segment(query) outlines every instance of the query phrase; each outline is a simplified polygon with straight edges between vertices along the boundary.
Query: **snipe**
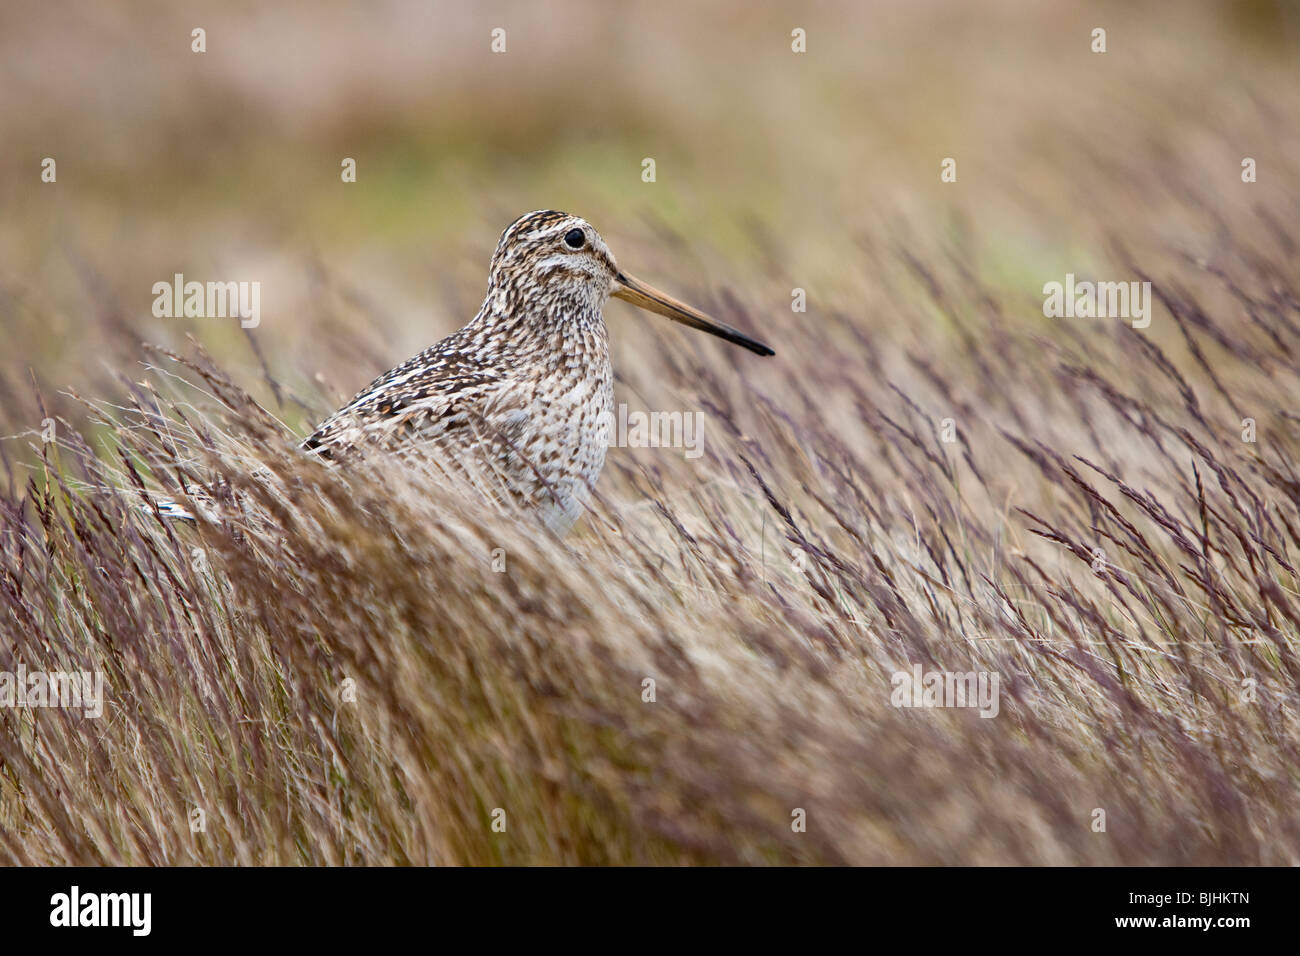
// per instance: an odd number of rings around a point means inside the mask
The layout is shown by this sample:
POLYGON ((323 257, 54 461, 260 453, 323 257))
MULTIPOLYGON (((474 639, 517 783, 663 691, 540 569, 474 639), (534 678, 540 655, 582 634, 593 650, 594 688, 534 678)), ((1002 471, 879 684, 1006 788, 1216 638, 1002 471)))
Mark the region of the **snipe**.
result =
POLYGON ((354 450, 376 448, 447 463, 471 464, 478 477, 488 472, 494 486, 537 508, 546 526, 563 535, 580 515, 604 463, 613 417, 612 375, 603 307, 611 295, 769 357, 774 350, 623 272, 598 232, 582 218, 546 209, 525 214, 504 230, 491 261, 487 292, 478 314, 464 327, 376 379, 302 442, 305 449, 334 460, 354 450))

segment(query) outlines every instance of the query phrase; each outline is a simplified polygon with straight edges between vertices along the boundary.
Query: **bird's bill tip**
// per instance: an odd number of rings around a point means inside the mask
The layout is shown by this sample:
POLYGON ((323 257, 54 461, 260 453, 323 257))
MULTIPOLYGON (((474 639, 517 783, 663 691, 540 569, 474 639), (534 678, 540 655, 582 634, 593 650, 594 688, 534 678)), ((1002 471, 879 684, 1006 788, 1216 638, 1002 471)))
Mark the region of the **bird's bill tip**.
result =
POLYGON ((761 356, 771 356, 775 354, 773 349, 714 319, 640 280, 621 272, 617 276, 611 294, 641 308, 662 315, 693 328, 701 330, 743 347, 761 356))

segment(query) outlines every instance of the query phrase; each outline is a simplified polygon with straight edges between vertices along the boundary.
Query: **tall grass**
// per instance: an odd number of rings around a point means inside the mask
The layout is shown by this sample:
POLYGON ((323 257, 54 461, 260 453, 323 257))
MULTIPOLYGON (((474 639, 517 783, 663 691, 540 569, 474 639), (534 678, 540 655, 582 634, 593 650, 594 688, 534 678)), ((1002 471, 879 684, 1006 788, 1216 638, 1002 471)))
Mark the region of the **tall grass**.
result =
POLYGON ((67 425, 26 481, 13 471, 3 499, 4 645, 30 670, 103 670, 110 688, 105 716, 96 723, 73 711, 0 710, 0 852, 11 863, 1293 863, 1298 860, 1296 419, 1300 286, 1286 267, 1284 235, 1271 256, 1229 257, 1196 279, 1204 289, 1222 282, 1250 320, 1230 332, 1202 306, 1190 283, 1154 278, 1167 322, 1183 338, 1178 357, 1118 320, 1059 320, 1052 337, 1013 330, 1000 320, 1007 303, 971 276, 959 253, 870 252, 899 259, 891 274, 913 295, 918 282, 961 346, 906 358, 913 388, 891 381, 891 371, 824 359, 816 338, 866 334, 850 317, 784 350, 781 400, 717 371, 734 355, 711 351, 675 361, 709 415, 707 455, 701 468, 662 450, 651 457, 614 450, 605 489, 584 530, 560 542, 515 516, 379 462, 327 469, 293 451, 293 435, 202 355, 161 357, 156 384, 132 386, 125 406, 93 405, 107 443, 93 450, 67 425), (927 669, 996 672, 1003 682, 1000 714, 984 720, 968 709, 902 710, 891 705, 891 674, 918 662, 927 669), (194 527, 161 521, 146 504, 161 493, 183 496, 196 483, 215 490, 221 517, 194 527), (1255 418, 1257 439, 1244 442, 1241 419, 1255 418), (203 810, 204 832, 191 833, 194 809, 203 810))

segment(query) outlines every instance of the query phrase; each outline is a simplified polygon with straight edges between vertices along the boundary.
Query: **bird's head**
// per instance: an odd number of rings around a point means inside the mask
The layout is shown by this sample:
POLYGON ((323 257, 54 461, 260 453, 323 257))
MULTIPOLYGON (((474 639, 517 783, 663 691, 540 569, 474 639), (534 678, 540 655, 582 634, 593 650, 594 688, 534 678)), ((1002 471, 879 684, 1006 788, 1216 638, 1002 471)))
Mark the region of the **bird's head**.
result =
POLYGON ((597 315, 611 295, 746 348, 760 355, 773 355, 773 350, 622 271, 600 234, 582 218, 549 209, 525 214, 505 229, 495 250, 490 267, 490 287, 509 300, 578 308, 597 315))

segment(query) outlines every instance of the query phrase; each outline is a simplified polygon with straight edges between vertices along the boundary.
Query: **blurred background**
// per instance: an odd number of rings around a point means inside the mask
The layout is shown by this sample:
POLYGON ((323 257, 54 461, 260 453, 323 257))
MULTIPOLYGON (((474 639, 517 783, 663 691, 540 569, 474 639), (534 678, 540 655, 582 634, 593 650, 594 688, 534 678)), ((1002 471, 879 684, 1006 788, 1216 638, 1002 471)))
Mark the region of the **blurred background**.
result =
MULTIPOLYGON (((477 311, 491 251, 503 226, 528 209, 556 207, 592 220, 626 268, 787 348, 830 314, 851 315, 878 348, 943 345, 944 323, 924 307, 911 312, 880 293, 880 263, 867 250, 955 241, 977 247, 979 275, 1024 299, 1023 322, 1041 322, 1041 283, 1108 264, 1118 234, 1131 255, 1178 243, 1202 257, 1224 236, 1216 211, 1248 202, 1266 215, 1295 218, 1300 19, 1291 3, 751 3, 389 3, 6 3, 0 13, 0 431, 10 435, 35 427, 29 368, 61 413, 80 417, 59 389, 104 396, 115 368, 134 375, 145 341, 182 349, 192 335, 261 398, 263 367, 287 388, 275 411, 298 430, 384 370, 462 324, 477 311), (260 281, 263 321, 251 336, 227 319, 155 319, 151 286, 180 272, 190 279, 260 281), (1258 183, 1240 183, 1242 156, 1258 160, 1258 183), (792 288, 807 290, 808 314, 790 312, 792 288), (957 183, 939 182, 944 157, 957 159, 957 183), (1107 30, 1107 53, 1091 53, 1093 27, 1107 30), (43 158, 57 160, 57 183, 40 181, 43 158), (356 159, 357 182, 340 181, 343 158, 356 159), (807 53, 791 52, 793 29, 806 30, 807 53), (206 31, 206 53, 191 52, 193 28, 206 31), (506 53, 493 53, 491 30, 505 29, 506 53), (641 180, 645 157, 656 160, 656 182, 641 180)), ((667 407, 681 407, 639 369, 647 352, 683 333, 616 303, 608 310, 621 385, 667 407)), ((842 339, 842 361, 863 361, 862 343, 842 339)), ((719 348, 715 363, 740 361, 719 348)))

